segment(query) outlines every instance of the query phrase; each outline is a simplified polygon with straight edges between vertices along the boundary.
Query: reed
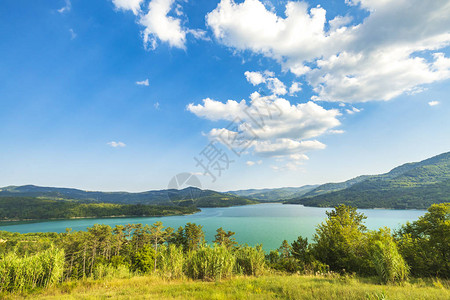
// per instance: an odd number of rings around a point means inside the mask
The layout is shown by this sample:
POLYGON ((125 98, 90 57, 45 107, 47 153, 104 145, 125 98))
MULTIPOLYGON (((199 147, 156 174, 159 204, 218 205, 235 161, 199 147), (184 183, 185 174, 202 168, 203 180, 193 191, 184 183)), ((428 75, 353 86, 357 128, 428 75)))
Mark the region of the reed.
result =
POLYGON ((13 252, 5 255, 0 259, 0 291, 4 292, 5 291, 11 292, 18 291, 23 291, 33 289, 37 287, 47 287, 52 286, 59 282, 63 276, 64 260, 64 251, 56 248, 51 248, 37 254, 33 255, 20 256, 13 252))

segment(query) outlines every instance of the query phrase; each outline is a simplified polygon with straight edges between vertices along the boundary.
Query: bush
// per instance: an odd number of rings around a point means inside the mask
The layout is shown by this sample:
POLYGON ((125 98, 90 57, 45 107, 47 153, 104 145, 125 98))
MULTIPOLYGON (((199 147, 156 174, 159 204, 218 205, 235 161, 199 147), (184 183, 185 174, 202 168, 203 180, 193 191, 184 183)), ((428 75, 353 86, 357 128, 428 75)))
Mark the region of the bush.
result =
POLYGON ((213 246, 201 245, 196 251, 192 251, 188 253, 186 273, 190 278, 194 279, 219 280, 223 278, 231 277, 235 262, 235 258, 229 249, 225 246, 220 246, 216 244, 213 246))
POLYGON ((238 273, 242 273, 246 275, 252 275, 257 276, 263 274, 266 265, 265 260, 265 255, 260 244, 259 246, 253 247, 247 246, 241 247, 236 250, 236 267, 238 273))
POLYGON ((134 271, 137 271, 145 274, 150 272, 153 271, 154 267, 154 257, 155 253, 153 248, 147 245, 142 248, 132 255, 132 267, 134 271))
POLYGON ((371 241, 369 253, 375 269, 379 277, 383 283, 391 283, 405 280, 407 277, 409 268, 399 252, 396 244, 388 228, 378 230, 375 234, 375 238, 371 241))

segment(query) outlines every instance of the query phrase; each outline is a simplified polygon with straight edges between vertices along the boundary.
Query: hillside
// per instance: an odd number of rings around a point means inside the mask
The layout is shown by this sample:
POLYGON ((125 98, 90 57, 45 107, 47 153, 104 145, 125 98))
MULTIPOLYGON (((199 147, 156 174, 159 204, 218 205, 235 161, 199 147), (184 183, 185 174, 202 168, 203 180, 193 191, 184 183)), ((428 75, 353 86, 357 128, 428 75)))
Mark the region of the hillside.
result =
POLYGON ((315 206, 328 207, 343 204, 352 205, 361 208, 374 208, 421 209, 425 208, 434 203, 441 203, 450 201, 450 151, 417 163, 408 163, 395 168, 385 174, 369 176, 360 176, 343 183, 322 185, 301 197, 289 200, 285 203, 296 204, 301 204, 309 206, 315 206))
POLYGON ((0 200, 0 221, 31 220, 56 219, 82 218, 101 217, 136 216, 162 216, 191 214, 199 211, 199 209, 193 206, 185 207, 180 206, 128 204, 94 203, 83 203, 78 201, 64 200, 43 199, 19 197, 2 197, 0 200))
POLYGON ((307 185, 299 187, 289 187, 269 189, 270 188, 264 189, 252 189, 244 190, 230 191, 227 193, 233 194, 239 196, 261 201, 278 201, 292 198, 296 197, 300 197, 317 187, 317 185, 307 185))
POLYGON ((85 191, 77 189, 48 187, 42 187, 31 185, 24 186, 13 186, 5 187, 0 189, 0 202, 2 197, 29 197, 36 198, 76 200, 86 202, 101 203, 124 204, 161 205, 173 205, 205 207, 219 206, 222 207, 238 205, 254 204, 258 202, 245 198, 230 194, 217 192, 209 190, 203 190, 191 187, 179 190, 174 189, 149 191, 138 193, 85 191))

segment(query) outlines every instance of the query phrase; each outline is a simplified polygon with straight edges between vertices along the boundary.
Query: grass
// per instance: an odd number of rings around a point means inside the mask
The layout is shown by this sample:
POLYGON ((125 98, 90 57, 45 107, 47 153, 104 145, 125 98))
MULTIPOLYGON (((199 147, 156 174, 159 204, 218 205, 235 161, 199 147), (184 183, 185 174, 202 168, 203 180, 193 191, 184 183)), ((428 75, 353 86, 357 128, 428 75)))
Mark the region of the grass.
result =
POLYGON ((155 276, 139 276, 128 279, 90 280, 63 283, 59 286, 44 290, 37 290, 28 294, 0 295, 0 298, 13 299, 31 298, 36 299, 169 299, 353 299, 450 299, 449 281, 424 280, 420 279, 399 285, 384 285, 376 284, 373 278, 353 278, 336 276, 332 278, 320 276, 290 275, 267 275, 259 277, 236 277, 232 279, 218 282, 206 282, 183 279, 177 280, 165 280, 155 276))

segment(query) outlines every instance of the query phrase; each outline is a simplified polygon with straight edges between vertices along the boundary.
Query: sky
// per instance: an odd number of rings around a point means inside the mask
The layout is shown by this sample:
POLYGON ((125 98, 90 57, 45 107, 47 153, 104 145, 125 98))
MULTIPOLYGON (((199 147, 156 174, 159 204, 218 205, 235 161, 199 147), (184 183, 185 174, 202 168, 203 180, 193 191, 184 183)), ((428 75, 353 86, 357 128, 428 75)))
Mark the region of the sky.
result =
POLYGON ((243 0, 64 0, 3 0, 0 6, 0 186, 32 184, 43 186, 71 187, 89 190, 134 192, 166 188, 177 174, 188 173, 200 180, 201 187, 221 191, 252 188, 272 188, 343 181, 359 175, 384 173, 401 164, 424 159, 450 150, 450 0, 340 0, 318 1, 243 0))

